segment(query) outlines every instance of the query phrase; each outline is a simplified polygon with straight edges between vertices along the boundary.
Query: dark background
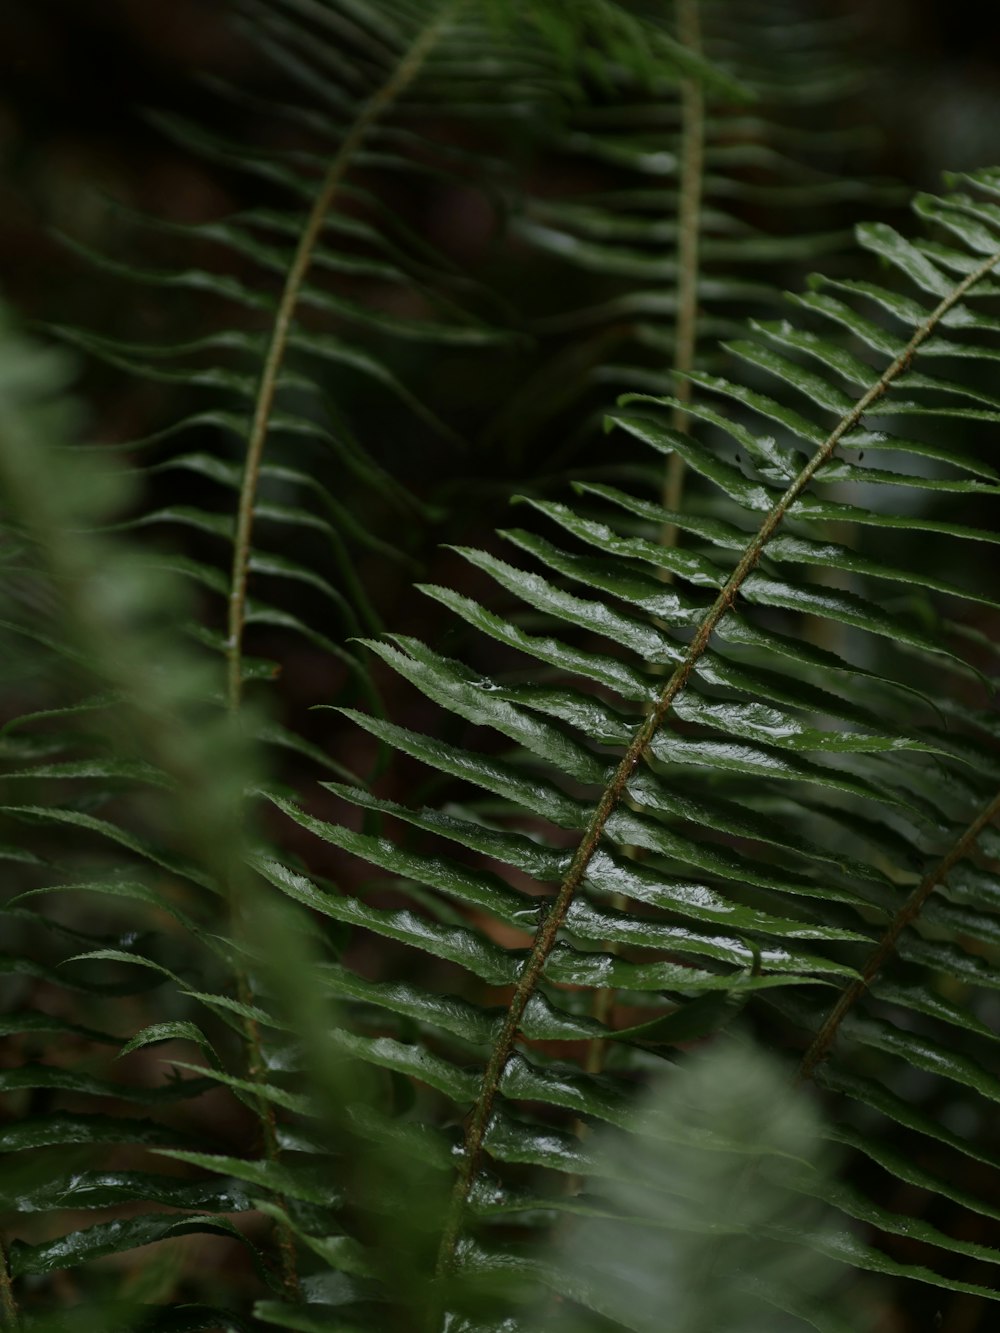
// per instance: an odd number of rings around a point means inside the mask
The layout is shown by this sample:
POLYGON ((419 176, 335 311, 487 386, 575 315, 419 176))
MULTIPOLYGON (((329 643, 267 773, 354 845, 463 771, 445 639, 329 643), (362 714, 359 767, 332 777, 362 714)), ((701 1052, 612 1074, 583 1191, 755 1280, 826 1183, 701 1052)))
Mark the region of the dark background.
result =
MULTIPOLYGON (((170 145, 143 115, 149 107, 189 113, 210 125, 219 123, 219 101, 197 81, 205 71, 231 79, 243 88, 270 91, 276 79, 260 55, 235 35, 227 23, 225 0, 4 0, 0 8, 0 280, 5 296, 29 316, 68 318, 85 313, 90 327, 102 327, 93 275, 67 255, 49 236, 53 227, 98 240, 105 219, 102 192, 177 222, 215 217, 247 201, 252 182, 228 179, 170 145)), ((860 100, 859 116, 877 127, 882 138, 875 170, 915 188, 936 188, 941 171, 1000 164, 1000 6, 955 4, 945 0, 819 0, 812 8, 855 15, 862 31, 856 47, 875 74, 860 100)))
MULTIPOLYGON (((206 73, 263 96, 280 95, 281 79, 260 54, 228 25, 226 0, 3 0, 0 4, 0 293, 26 316, 123 336, 162 333, 163 292, 124 294, 60 244, 55 234, 63 231, 105 253, 133 254, 132 241, 106 205, 107 196, 148 214, 181 223, 213 219, 260 202, 258 181, 207 164, 167 140, 146 115, 152 109, 180 114, 206 128, 263 146, 278 130, 250 111, 242 119, 203 83, 206 73)), ((858 174, 900 180, 906 191, 938 188, 942 170, 1000 165, 1000 5, 960 6, 945 0, 803 0, 804 11, 854 16, 858 27, 856 55, 873 73, 848 114, 876 130, 876 151, 856 164, 858 174)), ((132 439, 171 414, 161 392, 90 365, 83 388, 95 411, 94 434, 103 439, 132 439)), ((475 262, 491 223, 470 195, 434 216, 414 220, 464 263, 475 262)), ((192 300, 184 317, 173 296, 179 336, 191 337, 203 319, 192 300)), ((501 281, 520 283, 530 305, 539 274, 527 265, 501 281)), ((561 292, 552 296, 552 306, 564 305, 561 292)))

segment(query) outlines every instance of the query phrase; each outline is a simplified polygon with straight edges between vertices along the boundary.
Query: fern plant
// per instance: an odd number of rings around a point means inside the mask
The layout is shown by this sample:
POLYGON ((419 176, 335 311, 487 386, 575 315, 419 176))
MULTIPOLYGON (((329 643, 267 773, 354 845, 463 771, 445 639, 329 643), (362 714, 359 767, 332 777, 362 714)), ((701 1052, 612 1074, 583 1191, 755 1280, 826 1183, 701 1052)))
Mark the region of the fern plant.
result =
MULTIPOLYGON (((518 929, 533 910, 541 919, 512 957, 464 925, 461 951, 415 930, 408 939, 513 992, 475 1082, 462 1065, 374 1038, 372 1058, 414 1073, 462 1106, 476 1089, 441 1249, 440 1268, 491 1262, 466 1231, 517 1205, 478 1201, 483 1172, 509 1159, 584 1175, 571 1138, 553 1143, 552 1126, 518 1107, 537 1103, 598 1120, 621 1116, 627 1053, 602 1076, 577 1072, 522 1042, 580 1041, 592 1022, 554 986, 615 987, 635 1010, 655 994, 684 1008, 709 991, 743 995, 809 1034, 801 1071, 848 1100, 838 1135, 890 1172, 947 1198, 963 1173, 964 1141, 921 1108, 944 1095, 937 1084, 915 1099, 901 1094, 913 1069, 993 1099, 992 1033, 975 993, 990 986, 988 874, 963 862, 978 845, 995 852, 995 764, 987 738, 991 716, 970 703, 945 705, 948 726, 913 695, 912 657, 965 680, 946 619, 928 629, 856 591, 832 591, 807 580, 811 564, 963 598, 950 582, 811 534, 828 521, 929 530, 944 537, 995 542, 989 529, 859 507, 822 491, 847 479, 990 494, 997 484, 974 456, 909 437, 923 417, 991 422, 997 409, 987 392, 918 368, 935 358, 991 357, 996 176, 976 178, 985 195, 920 200, 921 211, 956 239, 920 248, 884 226, 860 230, 861 239, 901 269, 925 300, 873 284, 845 284, 854 305, 820 285, 802 304, 847 324, 884 358, 872 365, 827 335, 779 323, 733 349, 809 401, 813 416, 736 381, 696 376, 696 383, 755 414, 746 421, 697 400, 690 409, 746 460, 740 466, 699 440, 672 430, 656 410, 676 403, 628 398, 610 420, 661 455, 676 450, 729 504, 669 515, 645 495, 587 486, 585 507, 535 502, 556 528, 600 552, 599 560, 522 529, 508 535, 546 569, 522 569, 479 550, 464 553, 511 595, 591 636, 586 646, 519 630, 513 621, 445 588, 426 589, 486 634, 549 668, 533 680, 524 670, 484 676, 408 637, 369 648, 438 704, 513 741, 516 750, 500 759, 357 715, 359 723, 413 756, 501 798, 512 820, 526 812, 546 824, 526 836, 496 818, 397 806, 340 785, 338 794, 459 844, 552 887, 539 904, 531 894, 438 853, 408 852, 311 817, 284 800, 280 807, 317 835, 518 929), (870 668, 749 617, 755 605, 850 626, 853 646, 876 636, 887 645, 870 668), (927 1171, 888 1145, 851 1103, 931 1140, 936 1169, 927 1171), (933 480, 899 462, 927 452, 967 475, 933 480), (671 550, 650 537, 667 517, 698 543, 671 550), (862 299, 885 305, 904 326, 902 337, 858 311, 862 299), (938 973, 970 987, 961 1004, 936 992, 938 973), (907 422, 907 436, 870 429, 872 419, 894 415, 907 422), (843 461, 867 450, 894 468, 843 461), (616 892, 631 900, 626 912, 607 906, 616 892), (665 568, 677 581, 666 588, 654 575, 665 568)), ((995 1252, 845 1190, 837 1204, 851 1215, 987 1264, 995 1252)), ((864 1267, 905 1272, 989 1299, 989 1283, 950 1279, 844 1239, 843 1256, 864 1267)), ((658 1004, 649 1020, 599 1037, 629 1045, 659 1042, 658 1004)), ((962 1205, 988 1218, 993 1205, 962 1190, 962 1205)), ((383 912, 370 912, 369 929, 387 930, 383 912)))
MULTIPOLYGON (((251 32, 321 105, 287 114, 334 151, 318 179, 312 149, 270 159, 204 143, 308 201, 300 219, 268 210, 196 230, 279 279, 276 288, 197 270, 147 278, 208 288, 261 314, 261 329, 223 330, 180 352, 209 358, 183 379, 234 398, 186 418, 212 447, 191 453, 172 427, 144 447, 165 450, 133 477, 73 441, 58 362, 6 331, 0 445, 7 511, 5 628, 22 646, 4 740, 6 849, 21 892, 9 902, 12 1066, 0 1075, 13 1112, 1 1130, 10 1225, 0 1279, 3 1317, 9 1327, 512 1330, 656 1327, 657 1301, 677 1301, 672 1317, 736 1329, 877 1327, 879 1304, 929 1290, 945 1327, 990 1327, 997 1195, 990 1108, 996 1100, 995 721, 989 710, 996 602, 966 554, 997 544, 987 511, 1000 478, 985 457, 1000 403, 989 386, 999 333, 1000 173, 983 172, 915 202, 926 236, 911 240, 882 222, 857 232, 888 276, 813 278, 782 320, 755 319, 696 371, 693 327, 666 340, 685 349, 675 393, 631 393, 606 407, 608 457, 629 459, 626 481, 583 480, 572 495, 527 495, 502 557, 494 544, 459 550, 473 575, 419 590, 456 619, 463 660, 412 635, 368 638, 364 665, 345 636, 382 627, 343 543, 372 544, 311 470, 314 457, 270 448, 315 439, 410 516, 423 511, 361 448, 347 412, 318 373, 290 372, 292 353, 354 368, 421 409, 384 351, 347 340, 340 321, 446 344, 498 345, 522 328, 496 299, 428 254, 348 172, 448 173, 466 159, 445 140, 432 164, 418 128, 430 110, 468 117, 483 110, 468 71, 491 64, 514 110, 552 135, 578 70, 605 89, 628 61, 645 78, 668 59, 690 105, 719 81, 686 33, 612 3, 537 11, 239 0, 251 32), (327 697, 371 744, 332 754, 279 721, 247 683, 274 673, 244 648, 250 625, 297 631, 345 665, 360 697, 327 697), (805 1094, 769 1071, 755 1084, 723 1062, 735 1022, 760 1045, 797 1053, 800 1083, 819 1085, 841 1159, 835 1177, 812 1161, 815 1129, 768 1135, 761 1098, 794 1108, 805 1094), (401 322, 318 286, 319 270, 418 290, 420 318, 401 322), (341 609, 339 625, 257 596, 247 577, 310 590, 341 609), (331 541, 339 562, 258 543, 259 520, 331 541), (168 525, 229 543, 230 553, 140 544, 136 534, 168 525), (180 471, 236 501, 160 502, 163 479, 180 471), (336 781, 274 775, 272 742, 322 766, 336 781), (182 1236, 217 1237, 220 1276, 199 1274, 182 1236), (825 1263, 885 1279, 835 1293, 825 1263), (699 1083, 692 1042, 720 1053, 718 1081, 699 1083), (223 349, 249 358, 256 382, 213 364, 223 349), (391 722, 379 694, 428 699, 391 722), (306 329, 306 307, 335 317, 336 334, 306 329), (736 1123, 732 1088, 747 1087, 748 1126, 736 1123), (634 1281, 658 1295, 632 1306, 624 1294, 634 1281), (661 1280, 687 1266, 688 1296, 661 1280), (675 1256, 658 1277, 639 1255, 675 1256), (221 599, 193 607, 184 584, 221 599), (356 755, 382 756, 362 782, 356 755), (359 859, 378 876, 353 889, 359 859), (401 107, 417 130, 387 125, 401 107), (645 1084, 662 1096, 640 1116, 645 1084)), ((71 341, 135 369, 136 349, 63 329, 71 341)))

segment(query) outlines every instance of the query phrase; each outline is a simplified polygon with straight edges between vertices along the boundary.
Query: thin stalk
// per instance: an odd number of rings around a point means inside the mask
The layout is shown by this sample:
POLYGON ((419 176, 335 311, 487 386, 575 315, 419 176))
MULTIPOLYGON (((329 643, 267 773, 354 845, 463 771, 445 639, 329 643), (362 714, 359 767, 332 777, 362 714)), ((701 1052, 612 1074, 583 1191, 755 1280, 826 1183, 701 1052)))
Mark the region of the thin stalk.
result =
MULTIPOLYGON (((701 82, 692 76, 681 83, 681 141, 678 213, 678 248, 677 311, 674 329, 674 395, 678 401, 671 414, 671 427, 684 435, 690 432, 691 418, 685 407, 693 395, 693 385, 688 376, 694 366, 697 342, 699 251, 703 181, 705 125, 705 100, 701 82)), ((677 39, 698 57, 702 52, 700 14, 700 0, 677 0, 677 39)), ((662 493, 663 508, 671 512, 680 512, 683 495, 685 462, 676 451, 668 457, 662 493)), ((604 986, 596 991, 590 1015, 606 1026, 614 1010, 616 990, 604 986)), ((607 1040, 597 1037, 589 1040, 583 1064, 586 1072, 597 1073, 603 1069, 607 1050, 607 1040)), ((659 540, 666 548, 678 545, 679 527, 671 522, 661 526, 659 540)), ((615 893, 611 904, 622 911, 627 906, 625 896, 615 893)), ((667 569, 657 571, 665 583, 674 577, 667 569)), ((606 946, 612 954, 619 949, 613 941, 606 946)), ((628 849, 639 856, 639 849, 628 849)))
MULTIPOLYGON (((683 409, 692 397, 693 386, 688 376, 694 366, 697 338, 699 264, 705 128, 705 102, 702 84, 694 77, 682 81, 681 167, 678 215, 678 275, 674 362, 674 392, 678 402, 672 412, 671 426, 677 432, 686 433, 690 430, 690 415, 683 409)), ((677 0, 677 33, 679 41, 697 56, 701 54, 699 0, 677 0)), ((663 504, 668 511, 679 512, 682 502, 685 464, 681 456, 675 452, 668 460, 663 491, 663 504)), ((675 524, 665 524, 661 536, 662 543, 670 548, 678 543, 679 530, 675 524)))
MULTIPOLYGON (((274 1230, 280 1259, 283 1285, 290 1300, 298 1304, 301 1300, 301 1287, 298 1270, 298 1259, 294 1235, 289 1226, 283 1222, 275 1222, 274 1230)), ((250 1081, 259 1086, 266 1084, 267 1074, 259 1026, 255 1018, 247 1017, 243 1020, 244 1036, 248 1050, 247 1070, 250 1081)), ((273 1104, 264 1095, 257 1098, 257 1113, 262 1135, 264 1156, 269 1163, 276 1164, 280 1157, 275 1110, 273 1104)), ((245 973, 238 971, 236 981, 241 1003, 250 1006, 255 998, 245 973)), ((287 1201, 282 1195, 276 1195, 276 1201, 283 1212, 287 1212, 287 1201)))
POLYGON ((449 5, 422 31, 384 85, 369 99, 331 162, 306 221, 282 291, 259 382, 248 441, 237 514, 228 611, 227 664, 227 696, 230 709, 238 710, 242 691, 242 649, 246 615, 247 587, 255 508, 263 456, 270 429, 279 382, 301 293, 326 221, 351 162, 371 126, 413 80, 455 8, 449 5))
MULTIPOLYGON (((618 991, 611 987, 601 987, 596 990, 591 1007, 591 1016, 606 1027, 610 1024, 618 991)), ((588 1073, 600 1073, 604 1067, 608 1041, 603 1037, 592 1037, 588 1041, 583 1063, 584 1070, 588 1073)), ((618 910, 625 910, 628 902, 623 894, 615 893, 611 900, 613 907, 618 910)), ((616 941, 607 941, 603 947, 610 953, 619 952, 616 941)), ((584 1125, 583 1121, 577 1119, 575 1131, 582 1136, 584 1125)))
POLYGON ((797 1075, 799 1082, 811 1077, 817 1067, 826 1057, 846 1016, 872 983, 894 951, 900 935, 917 918, 930 894, 945 881, 951 870, 971 850, 980 834, 1000 813, 1000 793, 998 793, 973 821, 948 852, 914 889, 897 913, 883 936, 871 953, 860 975, 842 993, 820 1028, 804 1056, 797 1075))
POLYGON ((9 1266, 6 1245, 0 1242, 0 1312, 2 1316, 4 1327, 14 1333, 20 1328, 20 1317, 14 1292, 9 1266))
POLYGON ((480 1165, 486 1135, 504 1072, 512 1055, 525 1010, 536 989, 569 908, 596 851, 609 818, 621 802, 633 772, 644 757, 677 696, 681 693, 720 621, 726 616, 745 582, 793 504, 832 455, 844 435, 853 429, 872 405, 885 395, 896 379, 907 370, 915 353, 953 306, 1000 261, 999 251, 971 272, 939 303, 884 373, 841 420, 770 511, 703 619, 682 661, 677 665, 655 705, 626 751, 599 800, 564 878, 538 931, 522 969, 506 1018, 488 1059, 478 1097, 467 1120, 464 1149, 440 1245, 437 1272, 442 1276, 452 1269, 467 1200, 480 1165))
MULTIPOLYGON (((280 379, 302 291, 328 217, 346 173, 371 126, 413 80, 447 22, 452 7, 446 7, 420 34, 380 89, 368 100, 331 162, 308 215, 288 271, 271 332, 255 400, 238 503, 228 609, 227 664, 227 704, 232 713, 239 712, 242 695, 242 670, 249 562, 252 548, 254 516, 264 452, 268 438, 280 379)), ((296 1302, 301 1297, 294 1238, 289 1228, 279 1223, 276 1227, 286 1293, 296 1302)), ((249 1076, 256 1084, 267 1081, 259 1027, 253 1019, 244 1020, 249 1076)), ((279 1158, 275 1107, 263 1096, 257 1105, 265 1155, 273 1163, 279 1158)), ((252 988, 242 972, 235 978, 244 1003, 252 1001, 252 988)), ((236 916, 237 904, 231 901, 231 909, 236 916)))

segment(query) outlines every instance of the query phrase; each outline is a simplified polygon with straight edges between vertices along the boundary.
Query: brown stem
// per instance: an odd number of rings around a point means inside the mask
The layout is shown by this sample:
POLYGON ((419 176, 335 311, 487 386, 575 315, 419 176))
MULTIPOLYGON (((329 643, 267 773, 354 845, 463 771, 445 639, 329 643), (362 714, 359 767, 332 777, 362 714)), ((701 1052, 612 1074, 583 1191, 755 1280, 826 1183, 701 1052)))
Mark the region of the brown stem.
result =
MULTIPOLYGON (((283 1284, 287 1295, 295 1304, 301 1301, 301 1288, 294 1234, 285 1223, 275 1222, 275 1230, 280 1258, 283 1284)), ((248 1016, 243 1020, 244 1034, 249 1054, 247 1070, 250 1080, 257 1085, 265 1085, 267 1076, 259 1025, 255 1018, 248 1016)), ((273 1102, 260 1095, 257 1099, 258 1120, 261 1127, 264 1154, 268 1162, 276 1163, 280 1156, 277 1132, 277 1122, 273 1102)), ((249 1007, 253 1002, 253 994, 248 980, 243 972, 238 972, 236 979, 241 1003, 249 1007)), ((287 1212, 287 1200, 280 1195, 276 1195, 276 1202, 282 1210, 287 1212)))
MULTIPOLYGON (((682 112, 681 164, 678 217, 678 275, 674 362, 675 395, 678 402, 672 412, 671 424, 676 431, 688 433, 691 419, 683 407, 691 400, 693 386, 688 376, 694 365, 697 337, 699 263, 705 124, 704 88, 696 78, 687 78, 681 84, 682 112)), ((677 0, 678 40, 696 55, 701 55, 699 0, 677 0)), ((681 456, 674 452, 668 461, 663 492, 663 504, 668 511, 679 512, 682 501, 685 465, 681 456)), ((660 537, 666 547, 676 546, 679 534, 678 526, 667 523, 660 537)))
POLYGON ((227 661, 227 695, 230 709, 238 710, 242 689, 242 647, 245 624, 248 574, 255 506, 262 460, 269 432, 279 382, 302 289, 327 218, 352 159, 373 123, 400 95, 416 75, 455 8, 449 5, 423 30, 383 86, 364 107, 330 165, 306 221, 279 302, 257 392, 241 486, 234 543, 228 616, 227 661))
MULTIPOLYGON (((681 161, 678 208, 678 248, 677 311, 674 330, 674 391, 677 404, 671 412, 671 427, 684 435, 690 431, 691 417, 683 408, 691 399, 694 387, 688 376, 694 365, 697 340, 699 255, 703 177, 705 104, 702 84, 695 78, 686 78, 681 83, 681 161)), ((677 38, 689 51, 701 56, 700 0, 677 0, 677 38)), ((681 510, 685 465, 682 456, 675 451, 668 459, 664 478, 663 507, 672 513, 681 510)), ((600 1022, 607 1023, 614 1008, 616 990, 602 987, 596 993, 590 1014, 600 1022)), ((606 1057, 607 1041, 597 1036, 588 1042, 584 1065, 586 1072, 601 1072, 606 1057)), ((669 522, 661 526, 660 543, 667 547, 676 546, 680 537, 677 525, 669 522)), ((611 905, 623 911, 627 904, 623 895, 615 894, 611 905)), ((663 568, 657 573, 664 582, 672 581, 672 572, 663 568)), ((613 941, 607 947, 612 954, 618 950, 613 941)), ((634 855, 642 855, 639 849, 628 849, 634 855)))
POLYGON ((900 935, 918 916, 931 893, 942 883, 953 868, 972 848, 983 829, 1000 814, 1000 793, 998 793, 969 826, 948 852, 911 893, 870 955, 859 977, 847 986, 826 1018, 804 1056, 798 1072, 798 1080, 803 1081, 812 1076, 816 1068, 826 1057, 845 1017, 871 984, 894 951, 900 935))
POLYGON ((525 1010, 535 990, 569 908, 611 816, 620 803, 632 773, 643 758, 678 694, 683 690, 694 667, 706 649, 716 627, 731 608, 741 588, 789 510, 834 451, 844 435, 858 423, 872 404, 884 396, 896 378, 906 371, 914 355, 949 310, 1000 261, 1000 251, 967 275, 936 307, 884 373, 841 420, 764 519, 759 530, 701 622, 683 660, 676 667, 656 703, 626 751, 599 800, 559 890, 553 898, 524 963, 504 1024, 489 1056, 477 1100, 468 1119, 463 1154, 442 1235, 437 1271, 442 1276, 452 1269, 464 1211, 482 1157, 484 1141, 505 1068, 512 1054, 525 1010))
MULTIPOLYGON (((345 175, 372 124, 412 81, 446 24, 454 6, 449 6, 425 27, 384 84, 365 105, 330 164, 308 216, 287 275, 273 325, 256 396, 237 511, 228 612, 227 665, 227 699, 230 710, 238 712, 242 694, 242 666, 248 578, 255 508, 263 456, 269 433, 279 383, 301 294, 327 219, 345 175)), ((277 1229, 285 1289, 292 1300, 298 1301, 301 1295, 294 1238, 288 1227, 279 1223, 277 1229)), ((250 1079, 260 1084, 267 1079, 258 1024, 250 1017, 244 1023, 250 1079)), ((258 1109, 266 1157, 273 1163, 279 1156, 274 1105, 261 1096, 258 1109)), ((236 981, 245 1004, 253 998, 246 976, 239 974, 236 981)))
POLYGON ((4 1327, 14 1333, 20 1328, 20 1317, 14 1292, 10 1272, 6 1245, 0 1241, 0 1311, 2 1315, 4 1327))

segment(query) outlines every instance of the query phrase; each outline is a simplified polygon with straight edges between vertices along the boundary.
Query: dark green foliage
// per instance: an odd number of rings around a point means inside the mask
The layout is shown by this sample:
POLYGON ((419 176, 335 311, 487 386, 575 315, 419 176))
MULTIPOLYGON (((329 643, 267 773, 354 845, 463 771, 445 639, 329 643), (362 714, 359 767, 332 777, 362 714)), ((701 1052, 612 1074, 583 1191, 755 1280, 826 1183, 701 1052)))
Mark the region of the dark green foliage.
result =
POLYGON ((399 1330, 523 1333, 540 1330, 890 1330, 923 1304, 985 1331, 996 1316, 998 931, 995 676, 994 364, 1000 357, 1000 172, 982 171, 915 200, 916 224, 863 223, 846 258, 843 210, 890 196, 817 164, 852 136, 813 136, 802 106, 843 91, 833 25, 715 5, 428 5, 403 0, 233 0, 234 17, 296 89, 273 152, 164 121, 186 147, 261 179, 261 206, 230 219, 166 229, 177 267, 91 254, 119 278, 210 298, 199 336, 160 347, 60 327, 61 339, 138 375, 181 387, 182 420, 119 452, 84 446, 67 361, 5 323, 0 333, 0 444, 8 701, 0 734, 5 900, 4 1239, 0 1321, 12 1328, 399 1330), (430 245, 406 220, 406 190, 479 189, 548 275, 568 260, 595 278, 586 302, 528 312, 430 245), (436 437, 521 501, 499 538, 469 535, 471 482, 437 487, 418 462, 436 437), (464 536, 405 604, 407 633, 385 634, 376 566, 409 581, 440 523, 464 536), (524 167, 580 153, 601 185, 582 199, 524 188, 524 167), (830 272, 783 300, 779 284, 803 261, 836 249, 830 272), (500 409, 468 403, 493 370, 510 388, 500 409), (755 210, 780 219, 773 235, 746 219, 755 210))

